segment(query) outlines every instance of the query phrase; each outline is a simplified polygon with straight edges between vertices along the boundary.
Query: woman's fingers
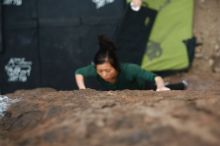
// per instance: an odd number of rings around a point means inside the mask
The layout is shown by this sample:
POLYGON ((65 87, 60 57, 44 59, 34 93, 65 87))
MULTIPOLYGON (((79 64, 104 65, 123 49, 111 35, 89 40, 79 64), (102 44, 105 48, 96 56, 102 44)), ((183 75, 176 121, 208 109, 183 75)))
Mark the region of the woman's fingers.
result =
POLYGON ((167 87, 162 87, 160 88, 159 88, 155 91, 169 91, 171 89, 167 87))

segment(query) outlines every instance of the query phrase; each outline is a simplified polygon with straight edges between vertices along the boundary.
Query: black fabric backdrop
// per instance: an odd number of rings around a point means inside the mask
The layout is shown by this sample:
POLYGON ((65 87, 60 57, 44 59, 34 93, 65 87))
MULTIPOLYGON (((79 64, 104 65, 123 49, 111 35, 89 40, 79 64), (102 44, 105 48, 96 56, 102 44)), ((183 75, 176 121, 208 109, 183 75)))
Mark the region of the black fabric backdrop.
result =
POLYGON ((2 0, 0 0, 0 54, 3 50, 3 45, 2 42, 3 44, 2 39, 2 0))
POLYGON ((1 68, 0 72, 1 76, 0 88, 2 93, 12 92, 17 89, 29 89, 34 88, 38 86, 40 82, 40 74, 38 52, 38 42, 37 11, 36 4, 37 0, 23 0, 22 6, 10 5, 2 5, 2 14, 3 36, 3 42, 4 50, 2 54, 0 54, 0 66, 1 68), (10 64, 10 60, 16 60, 16 58, 20 58, 20 64, 14 64, 15 66, 11 65, 11 68, 14 72, 14 74, 19 73, 17 77, 17 81, 9 81, 9 77, 6 71, 6 66, 10 64), (20 81, 22 80, 18 78, 22 75, 21 67, 25 72, 26 66, 22 63, 22 59, 29 62, 32 61, 31 73, 26 82, 20 81))
MULTIPOLYGON (((1 23, 4 27, 3 34, 4 52, 0 54, 0 90, 1 94, 12 92, 18 89, 30 89, 40 87, 52 87, 59 90, 71 90, 76 89, 74 78, 74 72, 77 68, 91 63, 94 55, 98 48, 97 36, 101 34, 105 34, 113 39, 115 30, 123 15, 125 8, 125 0, 116 0, 96 10, 96 4, 89 0, 84 1, 74 0, 22 0, 22 6, 10 5, 2 5, 2 14, 0 15, 3 20, 1 23), (9 81, 9 76, 6 71, 5 67, 9 64, 10 60, 15 58, 19 58, 31 63, 31 73, 28 77, 27 81, 23 82, 19 81, 9 81)), ((18 67, 11 68, 14 72, 22 68, 22 64, 20 64, 20 68, 18 67)), ((95 82, 91 82, 87 84, 91 87, 95 86, 95 82)))
MULTIPOLYGON (((98 9, 96 7, 97 5, 90 0, 40 0, 22 0, 22 6, 10 5, 3 5, 0 17, 1 24, 4 29, 0 30, 0 39, 3 38, 3 41, 0 45, 0 50, 3 42, 3 51, 0 55, 0 94, 12 92, 18 89, 31 89, 41 87, 51 87, 60 90, 72 90, 77 88, 74 79, 74 72, 76 68, 90 64, 98 48, 97 35, 104 34, 113 39, 119 45, 118 53, 120 60, 128 62, 139 63, 145 48, 146 41, 148 40, 153 23, 156 16, 156 12, 149 9, 142 9, 138 14, 130 10, 125 0, 117 0, 98 9), (16 81, 9 81, 9 76, 6 70, 6 66, 11 65, 9 70, 18 75, 22 75, 27 67, 25 64, 31 63, 31 72, 29 76, 27 74, 27 81, 23 82, 18 78, 16 81), (17 58, 21 59, 19 64, 10 65, 10 61, 17 58), (149 18, 149 22, 145 21, 149 18)), ((93 79, 88 79, 86 83, 88 88, 97 88, 101 86, 93 79)))

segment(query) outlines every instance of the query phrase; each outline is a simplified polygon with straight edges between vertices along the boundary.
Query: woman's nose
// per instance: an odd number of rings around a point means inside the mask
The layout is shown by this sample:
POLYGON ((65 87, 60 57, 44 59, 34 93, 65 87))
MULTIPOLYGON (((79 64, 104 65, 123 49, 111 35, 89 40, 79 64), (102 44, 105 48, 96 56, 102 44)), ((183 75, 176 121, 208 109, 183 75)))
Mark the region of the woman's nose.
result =
POLYGON ((103 72, 103 77, 106 77, 107 75, 107 73, 105 72, 103 72))
POLYGON ((106 73, 103 73, 103 76, 106 76, 106 73))

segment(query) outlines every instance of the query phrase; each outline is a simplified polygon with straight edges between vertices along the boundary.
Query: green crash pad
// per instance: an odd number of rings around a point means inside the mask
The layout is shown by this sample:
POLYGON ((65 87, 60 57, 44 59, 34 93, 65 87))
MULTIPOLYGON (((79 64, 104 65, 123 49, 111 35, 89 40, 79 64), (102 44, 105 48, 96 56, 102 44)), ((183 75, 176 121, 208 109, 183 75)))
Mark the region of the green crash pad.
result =
POLYGON ((189 66, 189 62, 187 48, 183 41, 192 38, 193 34, 192 35, 193 19, 193 0, 145 0, 145 1, 149 7, 155 9, 159 11, 151 33, 150 38, 146 46, 146 51, 143 57, 142 64, 141 63, 142 68, 152 71, 180 70, 187 68, 189 66))
POLYGON ((144 5, 150 8, 158 11, 158 13, 151 32, 149 40, 146 45, 146 50, 143 56, 141 67, 147 70, 152 71, 158 72, 163 71, 172 71, 185 69, 189 67, 189 62, 187 48, 183 41, 192 38, 193 34, 192 35, 193 19, 193 0, 144 0, 144 5))

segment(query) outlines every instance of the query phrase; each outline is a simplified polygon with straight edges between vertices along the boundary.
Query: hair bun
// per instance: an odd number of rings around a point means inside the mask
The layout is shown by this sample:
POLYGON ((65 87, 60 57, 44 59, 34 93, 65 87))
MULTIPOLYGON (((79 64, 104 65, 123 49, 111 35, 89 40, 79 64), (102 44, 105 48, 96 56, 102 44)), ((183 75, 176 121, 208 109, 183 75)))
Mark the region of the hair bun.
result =
POLYGON ((105 36, 103 35, 99 35, 98 37, 100 49, 104 50, 102 49, 106 50, 115 51, 116 49, 115 44, 109 39, 105 36))

